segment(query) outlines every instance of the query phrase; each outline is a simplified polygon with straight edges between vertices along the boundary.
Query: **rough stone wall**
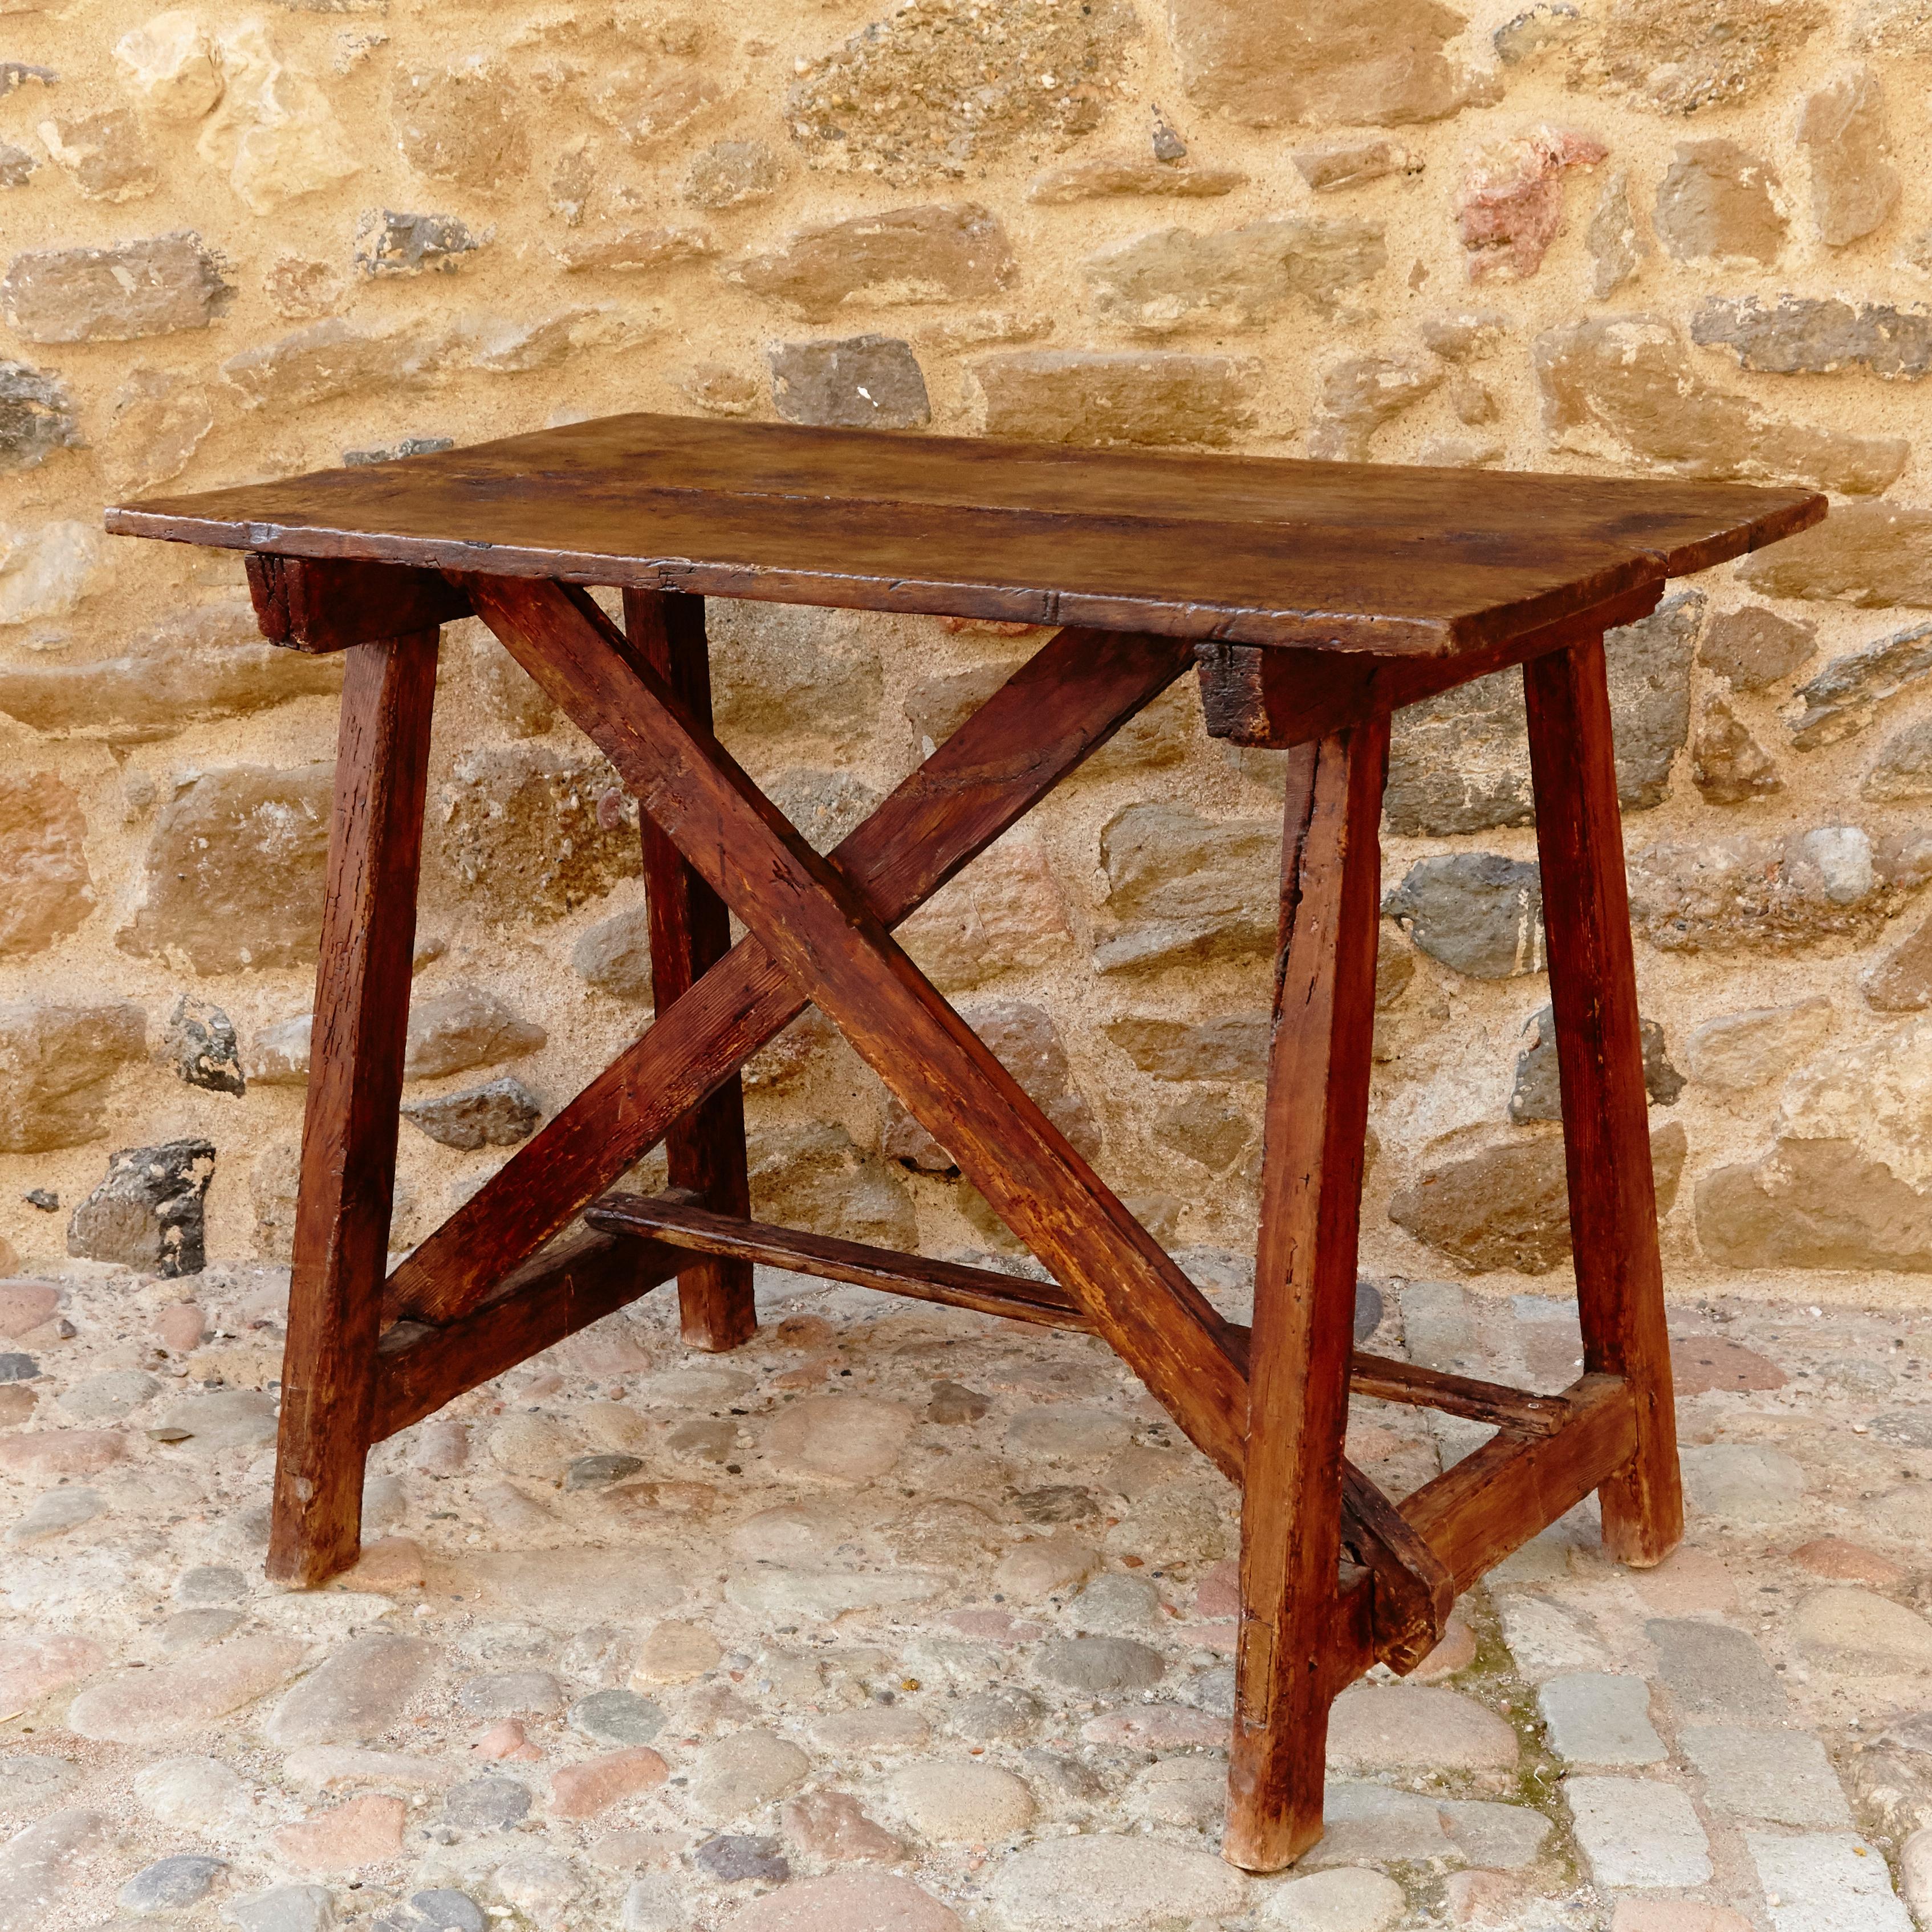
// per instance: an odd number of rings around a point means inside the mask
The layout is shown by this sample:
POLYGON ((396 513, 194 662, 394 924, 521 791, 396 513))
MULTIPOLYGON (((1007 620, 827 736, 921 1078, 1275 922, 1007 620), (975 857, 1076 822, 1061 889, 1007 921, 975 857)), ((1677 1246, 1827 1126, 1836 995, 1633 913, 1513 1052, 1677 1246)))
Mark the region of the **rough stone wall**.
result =
MULTIPOLYGON (((1434 0, 928 0, 876 16, 868 1, 512 8, 338 0, 184 8, 0 3, 0 1232, 29 1267, 80 1252, 172 1271, 214 1256, 286 1256, 339 670, 256 644, 231 559, 100 536, 102 503, 497 436, 626 408, 1382 460, 1803 481, 1834 494, 1822 531, 1684 586, 1612 653, 1668 1260, 1679 1290, 1767 1286, 1916 1300, 1932 1256, 1932 498, 1913 470, 1932 362, 1927 0, 1482 0, 1462 13, 1434 0)), ((1186 1248, 1243 1246, 1252 1210, 1280 760, 1210 743, 1184 686, 911 925, 915 952, 1162 1238, 1186 1248)), ((474 625, 444 640, 398 1238, 419 1237, 647 1018, 634 816, 599 759, 474 625)), ((1478 685, 1399 720, 1384 848, 1389 898, 1364 1260, 1371 1269, 1557 1292, 1568 1250, 1518 689, 1478 685)), ((748 605, 713 609, 723 734, 818 844, 836 839, 1042 634, 748 605)), ((941 1252, 1001 1246, 984 1205, 849 1054, 806 1023, 753 1068, 754 1159, 764 1210, 941 1252)))

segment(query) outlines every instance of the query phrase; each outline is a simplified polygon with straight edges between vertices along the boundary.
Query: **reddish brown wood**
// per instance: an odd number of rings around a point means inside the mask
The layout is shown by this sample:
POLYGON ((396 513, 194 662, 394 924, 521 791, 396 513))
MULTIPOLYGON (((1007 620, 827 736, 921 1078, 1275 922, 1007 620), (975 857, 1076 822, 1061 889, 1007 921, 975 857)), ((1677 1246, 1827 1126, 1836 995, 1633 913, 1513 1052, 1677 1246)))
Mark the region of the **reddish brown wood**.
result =
POLYGON ((1072 1296, 1057 1283, 891 1250, 749 1220, 722 1216, 688 1201, 618 1193, 603 1196, 585 1212, 586 1224, 606 1233, 643 1233, 667 1244, 701 1252, 738 1256, 763 1264, 1052 1327, 1091 1333, 1093 1324, 1072 1296))
POLYGON ((1412 1670, 1440 1642, 1455 1596, 1453 1580, 1445 1565, 1371 1480, 1346 1459, 1342 1463, 1342 1547, 1374 1574, 1373 1637, 1377 1658, 1400 1675, 1412 1670))
POLYGON ((1375 658, 1328 652, 1218 644, 1196 645, 1205 725, 1208 734, 1246 746, 1282 749, 1343 730, 1378 709, 1398 710, 1490 673, 1512 667, 1648 616, 1660 602, 1664 581, 1660 576, 1583 613, 1448 658, 1375 658))
POLYGON ((652 671, 626 662, 620 640, 590 598, 561 586, 476 578, 464 584, 479 614, 550 696, 599 746, 652 816, 758 938, 798 988, 822 1010, 920 1123, 940 1142, 1017 1236, 1080 1300, 1096 1328, 1197 1445, 1232 1476, 1241 1469, 1247 1392, 1220 1316, 1129 1213, 982 1041, 927 982, 844 872, 814 851, 652 671))
POLYGON ((1569 1419, 1570 1407, 1562 1396, 1541 1396, 1510 1387, 1355 1351, 1352 1360, 1351 1391, 1356 1396, 1432 1408, 1520 1433, 1541 1435, 1553 1432, 1569 1419))
POLYGON ((382 1336, 376 1356, 376 1398, 372 1439, 382 1440, 435 1412, 460 1394, 485 1382, 669 1280, 688 1258, 683 1252, 651 1240, 579 1232, 559 1240, 508 1276, 488 1300, 459 1320, 439 1329, 413 1323, 395 1324, 382 1336))
POLYGON ((279 1580, 313 1586, 355 1561, 359 1552, 362 1489, 375 1400, 376 1350, 390 1223, 437 641, 434 630, 351 648, 344 684, 302 1158, 268 1573, 279 1580))
POLYGON ((246 560, 248 581, 259 627, 268 641, 308 654, 322 654, 430 628, 470 616, 469 604, 440 572, 351 560, 325 561, 255 553, 246 560))
POLYGON ((1241 1613, 1225 1856, 1248 1870, 1280 1870, 1320 1838, 1328 1690, 1323 1661, 1335 1609, 1360 1186, 1369 1085, 1379 894, 1378 830, 1389 729, 1384 712, 1344 733, 1296 749, 1287 758, 1280 946, 1264 1131, 1264 1171, 1250 1372, 1250 1419, 1242 1520, 1241 1613))
POLYGON ((1586 1370, 1626 1377, 1636 1406, 1637 1445, 1628 1465, 1604 1486, 1601 1498, 1605 1545, 1618 1559, 1645 1566, 1660 1562, 1682 1538, 1683 1517, 1627 884, 1603 644, 1598 638, 1525 666, 1525 680, 1547 952, 1562 1100, 1571 1224, 1586 1370))
POLYGON ((1592 606, 1646 580, 1702 568, 1818 520, 1826 504, 1815 492, 1700 482, 1557 476, 1112 451, 634 415, 572 424, 472 448, 110 509, 110 530, 254 550, 792 602, 1145 630, 1225 641, 1434 656, 1496 640, 1592 606))
MULTIPOLYGON (((385 1304, 388 1317, 445 1322, 462 1312, 562 1228, 586 1202, 610 1187, 661 1138, 669 1124, 790 1024, 806 1004, 759 940, 748 937, 556 1116, 395 1271, 385 1304)), ((833 859, 889 926, 898 922, 1001 835, 1184 671, 1192 659, 1185 643, 1150 635, 1063 631, 1053 638, 836 849, 833 859)))
MULTIPOLYGON (((640 822, 649 913, 655 1010, 665 1012, 730 950, 729 914, 724 904, 647 815, 640 822)), ((665 1144, 670 1182, 720 1215, 746 1216, 750 1208, 742 1083, 734 1072, 667 1130, 665 1144)), ((624 594, 625 634, 639 659, 658 674, 696 720, 708 729, 712 722, 710 668, 702 598, 630 590, 624 594)), ((727 1352, 748 1340, 757 1330, 752 1263, 721 1252, 687 1265, 679 1276, 681 1333, 686 1346, 707 1352, 727 1352)))
POLYGON ((1630 1388, 1620 1377, 1588 1374, 1565 1392, 1574 1412, 1564 1428, 1553 1435, 1531 1438, 1502 1432, 1402 1502, 1402 1511, 1412 1528, 1427 1541, 1449 1570, 1458 1592, 1470 1588, 1498 1563, 1570 1510, 1632 1457, 1637 1439, 1636 1406, 1630 1388))

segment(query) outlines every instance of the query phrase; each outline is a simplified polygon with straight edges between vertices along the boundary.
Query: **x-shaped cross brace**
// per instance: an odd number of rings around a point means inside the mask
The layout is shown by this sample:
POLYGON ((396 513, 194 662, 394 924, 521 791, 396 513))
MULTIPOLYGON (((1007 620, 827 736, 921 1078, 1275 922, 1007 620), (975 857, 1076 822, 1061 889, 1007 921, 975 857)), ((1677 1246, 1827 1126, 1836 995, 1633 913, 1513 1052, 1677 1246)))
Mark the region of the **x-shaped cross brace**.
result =
MULTIPOLYGON (((382 1283, 434 668, 434 628, 354 645, 345 685, 270 1562, 275 1574, 313 1583, 354 1562, 366 1446, 694 1264, 695 1252, 767 1259, 1097 1334, 1120 1354, 1197 1446, 1244 1490, 1241 1630, 1228 1846, 1238 1862, 1273 1869, 1319 1835, 1322 1732, 1332 1696, 1378 1658, 1408 1669, 1438 1637, 1455 1590, 1630 1460, 1644 1424, 1616 1346, 1592 1342, 1592 1375, 1549 1399, 1349 1354, 1378 899, 1377 836, 1390 704, 1402 698, 1373 664, 1316 668, 1300 697, 1320 721, 1277 735, 1291 751, 1254 1330, 1223 1320, 898 946, 890 931, 1017 820, 1193 661, 1184 640, 1063 629, 828 857, 817 854, 721 746, 662 646, 696 601, 631 592, 622 632, 580 588, 544 580, 395 572, 397 603, 426 623, 471 610, 613 764, 658 836, 748 931, 727 952, 720 918, 650 1027, 382 1283), (758 1224, 702 1185, 652 1202, 600 1196, 666 1135, 681 1135, 808 1003, 818 1006, 1052 1274, 1045 1284, 758 1224), (1493 1443, 1396 1510, 1341 1454, 1351 1379, 1358 1391, 1472 1414, 1500 1426, 1493 1443), (555 1240, 587 1205, 592 1232, 555 1240)), ((1609 755, 1606 715, 1577 725, 1587 784, 1552 775, 1546 740, 1603 690, 1599 619, 1514 650, 1530 658, 1538 788, 1600 795, 1609 755)), ((725 1346, 748 1333, 748 1281, 737 1308, 713 1308, 725 1346)), ((1603 825, 1590 820, 1582 877, 1604 874, 1603 825)), ((1675 1538, 1666 1520, 1625 1540, 1628 1554, 1675 1538)))

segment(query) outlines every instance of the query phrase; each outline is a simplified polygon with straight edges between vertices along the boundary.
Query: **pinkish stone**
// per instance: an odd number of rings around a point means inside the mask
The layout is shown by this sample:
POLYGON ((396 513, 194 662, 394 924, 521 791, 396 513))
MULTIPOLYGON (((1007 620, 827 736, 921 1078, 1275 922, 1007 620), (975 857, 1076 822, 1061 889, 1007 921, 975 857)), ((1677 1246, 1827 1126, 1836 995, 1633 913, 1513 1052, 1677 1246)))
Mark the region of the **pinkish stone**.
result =
POLYGON ((200 1346, 207 1332, 203 1310, 193 1302, 182 1302, 169 1305, 157 1316, 153 1329, 157 1339, 164 1348, 176 1354, 186 1354, 200 1346))
POLYGON ((961 1921, 952 1910, 909 1880, 886 1874, 840 1873, 788 1884, 749 1903, 722 1923, 720 1932, 962 1932, 961 1921))
POLYGON ((398 1536, 382 1538, 364 1546, 355 1565, 341 1580, 346 1588, 378 1593, 422 1588, 426 1580, 424 1557, 421 1546, 411 1539, 398 1536))
POLYGON ((1695 1899, 1642 1899, 1627 1897, 1617 1901, 1611 1921, 1612 1932, 1750 1932, 1750 1921, 1734 1910, 1695 1899))
POLYGON ((994 1609, 973 1609, 951 1612, 945 1620, 950 1626, 968 1638, 1004 1647, 1033 1641, 1044 1635, 1044 1628, 1038 1624, 1013 1617, 1010 1612, 994 1609))
POLYGON ((38 1478, 62 1475, 94 1474, 122 1458, 127 1448, 127 1436, 116 1430, 48 1430, 10 1436, 0 1442, 0 1471, 38 1478))
POLYGON ((37 1405, 37 1398, 32 1388, 22 1384, 0 1384, 0 1429, 16 1427, 30 1419, 37 1405))
POLYGON ((896 1862, 904 1855, 905 1847, 897 1838, 864 1812, 858 1800, 848 1792, 825 1790, 788 1801, 781 1814, 782 1828, 787 1837, 805 1853, 830 1863, 896 1862))
POLYGON ((1471 279, 1523 279, 1534 274, 1561 226, 1563 213, 1562 175, 1570 166, 1595 165, 1609 152, 1603 142, 1579 133, 1541 125, 1520 135, 1485 146, 1470 160, 1456 213, 1471 279))
POLYGON ((1168 1704, 1150 1704, 1112 1712, 1094 1718, 1082 1726, 1081 1736, 1088 1742, 1156 1750, 1197 1745, 1225 1745, 1228 1739, 1229 1721, 1190 1706, 1168 1704))
POLYGON ((1474 1660, 1478 1642, 1473 1630, 1460 1618, 1452 1616, 1445 1624, 1443 1637, 1408 1676, 1406 1681, 1418 1683, 1432 1683, 1463 1670, 1474 1660))
POLYGON ((1239 1615, 1239 1567, 1237 1561, 1231 1558, 1216 1562, 1203 1572, 1197 1587, 1194 1611, 1198 1617, 1208 1619, 1239 1615))
POLYGON ((1736 1586, 1722 1561, 1707 1551, 1683 1546, 1654 1568, 1634 1572, 1631 1578, 1648 1608, 1660 1616, 1679 1616, 1702 1612, 1729 1612, 1737 1606, 1736 1586))
POLYGON ((1902 1581, 1907 1570, 1884 1556, 1845 1538, 1832 1536, 1808 1541, 1791 1552, 1793 1560, 1812 1574, 1825 1579, 1864 1583, 1882 1588, 1902 1581))
POLYGON ((0 1280, 0 1334, 14 1338, 27 1333, 50 1318, 58 1308, 62 1291, 54 1284, 28 1280, 0 1280))
POLYGON ((1239 1625, 1233 1621, 1220 1621, 1216 1622, 1189 1624, 1172 1627, 1170 1633, 1176 1641, 1194 1648, 1232 1656, 1238 1648, 1239 1625))
POLYGON ((84 1637, 65 1634, 20 1637, 0 1642, 0 1715, 20 1713, 29 1709, 44 1697, 94 1672, 106 1664, 108 1654, 101 1646, 84 1637))
POLYGON ((273 1834, 273 1842, 283 1858, 297 1869, 317 1873, 346 1872, 394 1858, 400 1852, 408 1807, 404 1800, 391 1795, 370 1794, 350 1800, 304 1820, 282 1827, 273 1834))
POLYGON ((475 1740, 470 1748, 472 1755, 490 1762, 508 1760, 533 1761, 542 1757, 541 1750, 529 1742, 521 1720, 509 1717, 492 1724, 475 1740))
POLYGON ((663 1784, 670 1773, 665 1761, 656 1751, 644 1746, 617 1750, 557 1769, 552 1776, 549 1810, 553 1816, 580 1820, 596 1816, 612 1804, 663 1784))
POLYGON ((1451 1924, 1472 1927, 1507 1926, 1517 1922, 1527 1894, 1521 1881, 1499 1871, 1474 1870, 1452 1873, 1444 1882, 1444 1904, 1451 1924))
POLYGON ((1680 1399, 1718 1390, 1739 1392, 1766 1391, 1785 1387, 1788 1379, 1784 1370, 1767 1357, 1734 1341, 1722 1337, 1695 1336, 1673 1338, 1670 1351, 1674 1390, 1680 1399))

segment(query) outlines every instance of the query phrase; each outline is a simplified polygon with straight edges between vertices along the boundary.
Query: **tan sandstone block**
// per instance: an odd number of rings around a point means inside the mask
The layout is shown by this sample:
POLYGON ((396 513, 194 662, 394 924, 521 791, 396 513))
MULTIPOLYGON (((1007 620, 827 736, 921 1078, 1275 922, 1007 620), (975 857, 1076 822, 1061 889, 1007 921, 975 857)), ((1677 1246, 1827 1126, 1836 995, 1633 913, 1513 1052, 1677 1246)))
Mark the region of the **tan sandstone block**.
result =
POLYGON ((847 304, 880 305, 991 298, 1011 281, 1018 266, 1010 242, 995 214, 976 202, 909 206, 795 230, 777 250, 728 265, 724 274, 756 294, 788 305, 810 319, 826 320, 847 304))
POLYGON ((973 365, 986 434, 1058 443, 1226 446, 1247 430, 1254 421, 1250 399, 1262 371, 1252 359, 1216 355, 1034 350, 993 356, 973 365))

